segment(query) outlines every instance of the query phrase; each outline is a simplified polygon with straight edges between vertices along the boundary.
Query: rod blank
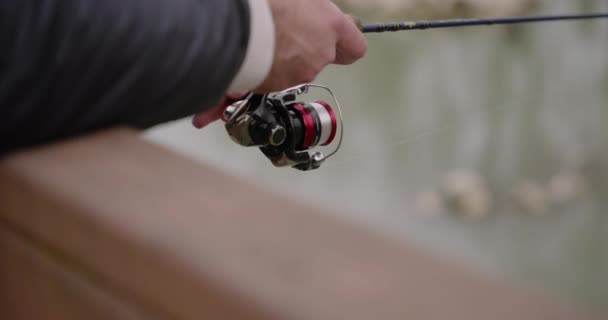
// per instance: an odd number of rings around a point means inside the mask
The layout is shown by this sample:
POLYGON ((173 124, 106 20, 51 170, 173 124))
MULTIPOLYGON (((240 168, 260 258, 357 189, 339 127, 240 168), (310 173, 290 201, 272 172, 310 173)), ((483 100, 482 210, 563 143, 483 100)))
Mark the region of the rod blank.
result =
POLYGON ((433 20, 427 20, 407 22, 363 24, 361 28, 363 33, 375 33, 431 29, 458 27, 488 25, 500 25, 556 21, 577 20, 604 19, 608 19, 608 13, 597 13, 593 14, 569 15, 554 15, 519 17, 493 18, 469 19, 433 20))

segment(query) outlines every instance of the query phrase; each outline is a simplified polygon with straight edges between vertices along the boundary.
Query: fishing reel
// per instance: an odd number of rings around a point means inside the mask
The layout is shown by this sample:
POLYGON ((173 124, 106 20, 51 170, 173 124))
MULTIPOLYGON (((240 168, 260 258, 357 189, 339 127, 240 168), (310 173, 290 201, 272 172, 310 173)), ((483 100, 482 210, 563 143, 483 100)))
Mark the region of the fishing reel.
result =
POLYGON ((285 167, 289 166, 302 171, 317 170, 324 162, 338 151, 341 145, 343 133, 342 116, 338 101, 332 91, 327 87, 310 84, 304 84, 273 94, 256 95, 252 93, 242 100, 236 102, 226 108, 224 114, 225 126, 231 138, 240 145, 247 147, 258 147, 267 158, 277 167, 285 167), (334 105, 337 109, 337 113, 329 102, 318 100, 311 102, 302 101, 300 96, 308 93, 310 88, 323 89, 332 96, 334 105), (326 156, 323 152, 310 150, 318 147, 331 145, 338 135, 340 129, 339 140, 334 150, 326 156))

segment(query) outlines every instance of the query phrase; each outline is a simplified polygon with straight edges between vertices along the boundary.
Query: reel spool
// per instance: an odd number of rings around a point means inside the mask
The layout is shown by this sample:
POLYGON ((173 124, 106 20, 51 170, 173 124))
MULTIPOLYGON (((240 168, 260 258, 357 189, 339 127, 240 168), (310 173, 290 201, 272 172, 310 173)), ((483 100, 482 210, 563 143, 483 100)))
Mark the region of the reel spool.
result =
POLYGON ((235 142, 246 147, 259 147, 266 157, 277 167, 283 167, 290 166, 298 170, 307 171, 317 169, 321 166, 323 162, 335 154, 341 146, 343 133, 342 116, 339 104, 333 92, 327 87, 310 84, 305 84, 271 95, 256 95, 252 94, 226 108, 224 116, 228 133, 235 142), (312 102, 300 101, 299 96, 308 93, 310 87, 326 90, 332 97, 335 110, 329 102, 318 100, 312 102), (330 146, 339 135, 338 142, 334 150, 327 156, 319 151, 311 152, 312 148, 330 146))

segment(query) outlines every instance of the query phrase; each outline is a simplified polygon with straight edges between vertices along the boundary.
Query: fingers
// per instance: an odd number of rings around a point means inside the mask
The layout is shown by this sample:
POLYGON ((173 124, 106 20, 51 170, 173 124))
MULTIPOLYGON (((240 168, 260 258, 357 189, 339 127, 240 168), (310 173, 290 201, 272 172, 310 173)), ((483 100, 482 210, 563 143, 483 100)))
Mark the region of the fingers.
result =
POLYGON ((367 40, 361 30, 361 23, 357 18, 350 15, 344 15, 344 21, 339 31, 339 38, 337 43, 335 64, 348 65, 353 63, 362 58, 366 53, 368 49, 368 45, 367 40))
POLYGON ((230 93, 225 96, 221 98, 217 105, 213 107, 209 110, 195 115, 192 119, 192 123, 194 127, 200 129, 218 120, 222 119, 223 113, 226 108, 238 100, 245 98, 247 94, 239 93, 230 93))
POLYGON ((231 102, 228 104, 231 104, 237 101, 237 100, 241 100, 245 98, 249 93, 228 93, 226 96, 227 100, 233 100, 228 102, 231 102))
POLYGON ((351 19, 351 21, 353 21, 359 30, 362 30, 363 28, 363 23, 360 18, 357 17, 353 15, 349 14, 347 14, 347 17, 351 19))
POLYGON ((225 108, 222 104, 212 108, 211 110, 195 115, 192 120, 192 123, 195 128, 200 129, 220 119, 225 108))

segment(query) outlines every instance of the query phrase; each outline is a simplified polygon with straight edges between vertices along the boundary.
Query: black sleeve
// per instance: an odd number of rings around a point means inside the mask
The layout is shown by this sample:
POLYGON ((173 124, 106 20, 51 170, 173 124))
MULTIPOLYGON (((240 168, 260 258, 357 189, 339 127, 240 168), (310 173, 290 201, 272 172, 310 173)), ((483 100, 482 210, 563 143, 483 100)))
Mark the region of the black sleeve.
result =
POLYGON ((244 60, 249 36, 249 10, 247 0, 0 0, 0 133, 0 153, 112 126, 126 125, 142 129, 191 115, 210 107, 223 95, 244 60))

